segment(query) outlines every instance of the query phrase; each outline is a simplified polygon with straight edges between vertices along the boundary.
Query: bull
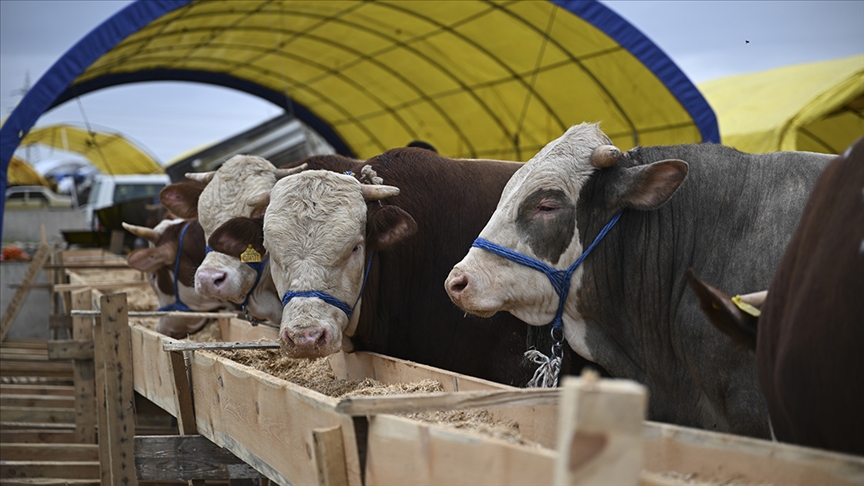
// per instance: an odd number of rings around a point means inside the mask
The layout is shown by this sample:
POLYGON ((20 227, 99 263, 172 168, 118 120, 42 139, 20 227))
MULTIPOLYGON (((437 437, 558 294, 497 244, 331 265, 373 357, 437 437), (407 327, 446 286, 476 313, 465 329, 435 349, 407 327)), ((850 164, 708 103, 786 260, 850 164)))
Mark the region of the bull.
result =
POLYGON ((831 157, 807 153, 745 154, 725 146, 709 144, 635 148, 622 154, 596 124, 579 124, 550 143, 521 168, 506 185, 497 208, 472 247, 446 278, 445 287, 453 302, 466 311, 484 317, 505 310, 534 326, 555 322, 571 349, 617 376, 641 381, 650 389, 649 416, 652 420, 760 437, 769 436, 766 405, 759 388, 752 355, 733 345, 704 318, 694 296, 686 291, 685 269, 692 267, 710 279, 737 288, 765 288, 791 234, 812 185, 831 157))

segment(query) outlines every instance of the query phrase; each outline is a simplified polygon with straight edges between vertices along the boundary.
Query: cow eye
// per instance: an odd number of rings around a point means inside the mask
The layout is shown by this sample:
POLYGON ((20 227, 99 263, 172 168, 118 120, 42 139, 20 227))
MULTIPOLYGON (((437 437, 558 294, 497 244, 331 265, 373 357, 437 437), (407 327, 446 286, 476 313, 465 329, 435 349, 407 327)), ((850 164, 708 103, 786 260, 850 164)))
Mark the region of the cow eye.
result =
POLYGON ((360 245, 358 244, 359 245, 355 245, 352 250, 352 253, 356 253, 360 249, 360 245))
POLYGON ((552 203, 551 203, 544 202, 539 205, 538 204, 537 210, 541 212, 551 212, 556 210, 559 209, 557 205, 552 203))

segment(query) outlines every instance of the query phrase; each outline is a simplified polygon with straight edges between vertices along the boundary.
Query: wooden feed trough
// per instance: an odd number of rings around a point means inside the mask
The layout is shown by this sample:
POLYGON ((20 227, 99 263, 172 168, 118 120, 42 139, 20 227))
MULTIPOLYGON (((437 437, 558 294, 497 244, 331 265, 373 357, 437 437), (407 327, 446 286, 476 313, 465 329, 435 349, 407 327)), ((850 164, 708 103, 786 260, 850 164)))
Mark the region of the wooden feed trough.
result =
MULTIPOLYGON (((847 485, 864 484, 864 458, 749 438, 644 421, 645 396, 638 385, 616 380, 572 380, 568 387, 554 390, 523 390, 372 353, 337 354, 328 359, 336 379, 355 380, 370 378, 386 383, 403 383, 429 379, 440 382, 444 393, 365 397, 333 398, 202 349, 189 350, 191 345, 159 334, 137 323, 129 326, 135 391, 179 419, 182 425, 226 449, 277 484, 420 485, 455 484, 566 484, 595 481, 651 485, 718 484, 847 485), (521 444, 410 417, 404 413, 451 409, 483 408, 497 421, 518 423, 521 444), (184 404, 183 376, 175 373, 185 356, 191 381, 194 416, 184 404)), ((223 316, 219 321, 222 342, 244 342, 277 338, 275 329, 223 316)), ((102 305, 100 284, 93 284, 92 304, 102 305)), ((70 272, 71 284, 87 284, 88 279, 70 272)), ((113 293, 117 287, 112 284, 104 293, 113 293)))

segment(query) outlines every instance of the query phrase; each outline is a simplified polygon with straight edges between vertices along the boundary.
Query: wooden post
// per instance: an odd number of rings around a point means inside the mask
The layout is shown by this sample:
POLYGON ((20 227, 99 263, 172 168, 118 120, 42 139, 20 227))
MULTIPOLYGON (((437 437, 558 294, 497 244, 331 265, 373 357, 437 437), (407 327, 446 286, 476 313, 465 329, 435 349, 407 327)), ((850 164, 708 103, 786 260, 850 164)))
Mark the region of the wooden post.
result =
POLYGON ((559 416, 558 458, 555 462, 555 486, 608 484, 623 485, 639 485, 643 461, 643 424, 645 417, 647 401, 647 392, 644 386, 628 380, 599 380, 595 374, 580 378, 564 377, 559 416))
POLYGON ((316 464, 318 470, 319 486, 348 486, 348 480, 342 432, 340 425, 330 428, 312 429, 316 464))
POLYGON ((0 342, 4 341, 8 332, 30 292, 31 286, 34 284, 39 273, 47 262, 51 252, 49 246, 43 242, 33 258, 20 286, 10 302, 0 321, 0 342))
MULTIPOLYGON (((134 439, 135 432, 134 409, 134 391, 131 350, 131 335, 128 324, 128 311, 126 294, 103 295, 100 300, 100 307, 102 311, 101 328, 102 343, 101 343, 104 373, 105 420, 100 420, 99 443, 108 442, 109 463, 101 463, 102 468, 109 470, 109 484, 136 485, 134 439), (106 423, 106 430, 101 429, 102 423, 106 423)), ((106 478, 103 472, 103 483, 106 478)))
POLYGON ((125 232, 122 230, 111 230, 109 251, 114 254, 122 254, 123 250, 125 232))
MULTIPOLYGON (((94 359, 75 359, 73 363, 73 374, 75 390, 75 439, 77 443, 96 444, 96 426, 97 420, 96 395, 96 377, 94 359)), ((76 316, 72 318, 73 324, 73 338, 79 340, 88 340, 93 341, 93 334, 92 317, 76 316)), ((91 310, 92 293, 89 289, 72 295, 72 307, 77 310, 91 310)))
MULTIPOLYGON (((197 434, 197 426, 195 420, 194 408, 191 385, 187 369, 185 357, 183 351, 174 351, 169 353, 172 376, 176 393, 178 428, 180 435, 190 435, 197 434)), ((187 481, 190 486, 204 486, 205 480, 196 479, 187 481)))

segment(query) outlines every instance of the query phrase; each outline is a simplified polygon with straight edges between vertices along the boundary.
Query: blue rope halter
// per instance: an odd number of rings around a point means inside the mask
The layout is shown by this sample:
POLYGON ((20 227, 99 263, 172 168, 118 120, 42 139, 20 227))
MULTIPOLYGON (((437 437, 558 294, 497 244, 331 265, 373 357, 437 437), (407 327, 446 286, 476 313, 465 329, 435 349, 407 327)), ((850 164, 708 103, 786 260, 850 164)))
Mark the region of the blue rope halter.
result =
POLYGON ((354 309, 359 301, 365 288, 374 256, 374 251, 372 251, 364 273, 363 281, 357 298, 353 306, 350 306, 346 303, 324 292, 318 291, 304 291, 298 292, 288 291, 283 295, 282 302, 282 307, 286 306, 289 301, 296 297, 307 298, 313 297, 318 298, 331 305, 343 311, 349 320, 351 319, 354 309))
POLYGON ((540 366, 528 386, 536 386, 553 387, 557 386, 563 347, 563 316, 564 308, 571 286, 571 277, 576 270, 618 221, 622 213, 620 212, 613 216, 579 258, 567 270, 557 270, 537 260, 481 238, 477 238, 472 246, 485 250, 524 266, 540 271, 548 277, 559 298, 559 304, 553 321, 551 334, 555 342, 552 347, 551 358, 535 350, 530 350, 525 354, 540 366))
POLYGON ((158 308, 158 311, 176 311, 189 312, 193 311, 180 299, 179 287, 178 283, 179 269, 182 253, 185 233, 191 223, 192 222, 187 222, 181 231, 178 248, 174 269, 173 281, 175 297, 175 303, 158 308))

